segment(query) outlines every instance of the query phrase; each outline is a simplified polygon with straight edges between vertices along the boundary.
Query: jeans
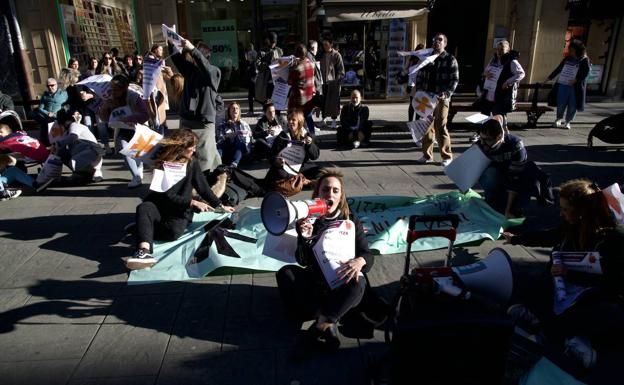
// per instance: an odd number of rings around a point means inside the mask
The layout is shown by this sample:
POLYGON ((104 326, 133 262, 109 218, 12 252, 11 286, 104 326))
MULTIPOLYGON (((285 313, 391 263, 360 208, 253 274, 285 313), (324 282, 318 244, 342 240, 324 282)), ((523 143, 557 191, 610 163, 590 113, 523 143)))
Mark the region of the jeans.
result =
POLYGON ((9 185, 17 182, 25 186, 33 188, 34 179, 30 176, 25 173, 17 167, 7 167, 0 177, 0 191, 4 190, 4 185, 9 185))
MULTIPOLYGON (((142 179, 143 175, 143 163, 135 158, 127 156, 124 156, 124 160, 129 169, 131 173, 133 178, 138 177, 142 179)), ((116 146, 119 148, 124 148, 128 146, 135 132, 130 130, 125 129, 121 129, 117 137, 117 141, 116 146)))
POLYGON ((108 148, 109 144, 109 143, 108 123, 101 121, 97 123, 97 126, 98 138, 103 145, 108 148))
POLYGON ((574 118, 576 113, 576 100, 574 87, 569 85, 559 84, 557 95, 557 110, 556 112, 557 120, 561 120, 564 115, 565 110, 565 122, 567 123, 571 122, 574 118))
MULTIPOLYGON (((479 183, 484 191, 485 201, 495 210, 504 214, 507 206, 508 195, 506 179, 505 175, 496 166, 490 165, 484 171, 479 179, 479 183)), ((530 196, 528 191, 520 191, 516 197, 511 208, 512 212, 517 212, 527 205, 530 201, 530 196)))
POLYGON ((307 125, 308 131, 313 138, 315 135, 315 127, 312 114, 312 110, 309 111, 304 113, 305 121, 307 125))
POLYGON ((216 145, 218 152, 222 159, 230 157, 230 153, 232 160, 232 165, 236 164, 237 165, 239 164, 243 156, 249 154, 249 149, 246 143, 237 137, 235 137, 233 141, 226 140, 216 145))
POLYGON ((164 217, 161 213, 156 205, 152 202, 147 201, 138 205, 136 211, 137 239, 137 247, 142 242, 148 242, 151 250, 154 239, 166 241, 172 241, 178 239, 182 234, 188 225, 189 221, 185 218, 179 217, 164 217))
POLYGON ((366 283, 365 279, 361 276, 357 281, 353 279, 348 283, 333 290, 326 289, 320 277, 310 268, 304 268, 294 265, 286 265, 276 273, 278 288, 282 299, 289 313, 295 320, 302 321, 323 316, 333 323, 337 322, 351 309, 358 305, 363 297, 366 283))
POLYGON ((182 119, 180 121, 180 127, 190 129, 198 135, 199 141, 196 147, 196 156, 199 162, 202 172, 208 170, 212 170, 221 164, 221 156, 218 154, 215 135, 215 123, 211 122, 204 122, 192 120, 182 119))

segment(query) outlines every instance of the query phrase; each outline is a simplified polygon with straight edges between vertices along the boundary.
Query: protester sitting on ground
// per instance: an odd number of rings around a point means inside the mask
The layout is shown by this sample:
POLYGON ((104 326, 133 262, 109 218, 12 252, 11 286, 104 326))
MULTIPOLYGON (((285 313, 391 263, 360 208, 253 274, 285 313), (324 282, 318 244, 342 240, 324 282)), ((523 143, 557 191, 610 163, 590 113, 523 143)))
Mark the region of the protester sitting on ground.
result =
MULTIPOLYGON (((280 269, 276 274, 279 291, 290 316, 294 321, 301 322, 311 319, 316 319, 308 330, 308 341, 312 343, 322 343, 329 348, 336 349, 340 346, 337 327, 338 322, 348 311, 358 305, 364 294, 366 281, 362 274, 370 271, 375 259, 370 251, 362 225, 355 215, 351 211, 346 200, 346 192, 343 180, 343 174, 337 169, 322 169, 311 198, 320 198, 331 201, 326 215, 313 222, 307 218, 298 221, 296 225, 298 235, 296 259, 301 266, 289 265, 280 269), (352 231, 354 235, 344 235, 344 242, 354 242, 355 255, 345 255, 344 258, 349 260, 341 265, 336 272, 344 284, 331 290, 322 272, 321 268, 312 248, 326 229, 335 228, 339 221, 351 220, 356 225, 352 227, 347 224, 346 231, 352 231)), ((337 244, 337 248, 344 247, 337 244)), ((349 246, 343 245, 348 250, 349 246)))
POLYGON ((165 192, 150 191, 136 210, 136 223, 137 249, 133 256, 126 261, 126 266, 130 269, 140 269, 150 267, 156 263, 156 259, 152 256, 154 240, 171 241, 178 239, 192 220, 193 211, 202 212, 218 209, 228 212, 233 212, 234 208, 222 205, 219 199, 212 192, 194 154, 198 140, 198 136, 188 129, 180 129, 174 131, 167 137, 160 141, 161 147, 156 156, 155 169, 164 170, 168 163, 185 163, 186 174, 181 180, 177 181, 165 192), (193 188, 201 198, 193 198, 193 188))
POLYGON ((26 163, 36 162, 41 163, 46 160, 49 154, 49 150, 38 140, 31 137, 24 131, 13 131, 9 125, 5 124, 0 124, 0 151, 10 152, 19 160, 21 160, 26 163))
POLYGON ((287 124, 283 116, 277 114, 273 103, 269 98, 263 106, 264 115, 259 119, 253 131, 254 145, 254 159, 263 159, 268 158, 271 148, 275 139, 283 130, 287 128, 287 124))
MULTIPOLYGON (((20 185, 31 189, 35 192, 39 192, 46 188, 50 184, 48 183, 38 184, 34 178, 18 167, 16 167, 17 161, 13 156, 6 154, 0 154, 0 191, 4 186, 4 191, 11 191, 6 189, 10 186, 20 185)), ((7 194, 3 193, 1 194, 5 195, 7 194)))
MULTIPOLYGON (((129 85, 129 81, 127 77, 123 75, 115 75, 111 82, 111 98, 105 101, 100 109, 100 118, 105 122, 121 122, 127 125, 145 124, 149 117, 147 107, 140 95, 128 89, 129 85)), ((124 159, 132 175, 132 179, 127 186, 130 188, 135 188, 142 185, 143 173, 143 165, 141 161, 131 157, 125 156, 124 159)), ((131 140, 134 134, 134 129, 121 128, 117 136, 115 145, 119 149, 125 148, 131 140)))
POLYGON ((102 166, 102 159, 103 151, 97 143, 97 140, 89 128, 81 124, 82 117, 78 109, 62 109, 57 115, 57 124, 61 131, 61 135, 53 139, 53 148, 55 153, 74 173, 71 179, 76 182, 80 183, 99 182, 103 181, 102 166))
POLYGON ((226 120, 220 125, 217 131, 217 148, 221 159, 225 162, 231 159, 230 167, 237 168, 243 157, 251 153, 252 141, 252 130, 246 122, 241 120, 241 116, 240 105, 236 102, 232 102, 228 107, 226 120))
POLYGON ((124 74, 124 71, 117 62, 111 53, 104 53, 96 69, 96 74, 106 74, 112 76, 124 74))
POLYGON ((288 180, 299 174, 303 174, 308 180, 315 179, 320 168, 308 164, 308 160, 317 160, 321 152, 313 139, 306 131, 304 117, 301 111, 295 110, 288 113, 288 129, 281 132, 275 139, 269 155, 271 165, 265 177, 264 182, 267 190, 269 191, 274 189, 280 181, 288 180), (300 162, 301 167, 297 171, 297 164, 290 164, 284 158, 284 153, 290 146, 302 146, 304 150, 299 152, 299 157, 290 161, 300 162))
POLYGON ((133 80, 130 74, 133 71, 134 65, 133 55, 125 55, 123 58, 122 63, 121 61, 120 66, 123 70, 125 75, 129 77, 130 80, 133 80))
POLYGON ((507 232, 503 234, 508 244, 540 247, 554 247, 552 251, 571 252, 597 252, 600 256, 601 275, 578 271, 565 265, 551 262, 549 267, 551 277, 562 277, 567 297, 573 297, 576 290, 578 297, 567 306, 556 300, 558 288, 553 279, 533 280, 526 292, 520 293, 520 300, 527 305, 513 305, 508 312, 511 316, 532 332, 540 330, 544 333, 549 345, 560 349, 565 345, 565 353, 581 363, 584 368, 592 367, 601 356, 601 350, 621 350, 624 346, 624 306, 622 301, 624 294, 624 226, 617 224, 602 191, 589 179, 578 179, 565 182, 560 187, 560 205, 562 224, 553 229, 529 232, 518 235, 507 232))
POLYGON ((10 95, 4 94, 1 90, 0 93, 0 112, 2 112, 8 110, 15 110, 13 100, 10 95))
POLYGON ((340 113, 340 126, 337 131, 337 147, 359 148, 361 144, 364 147, 369 147, 372 128, 372 123, 369 119, 369 108, 361 103, 362 98, 359 90, 353 90, 351 93, 351 101, 343 106, 340 113))
POLYGON ((500 213, 504 213, 507 218, 513 218, 522 216, 522 209, 530 200, 530 192, 526 177, 525 168, 527 161, 527 152, 521 139, 513 134, 505 134, 501 123, 502 119, 498 117, 487 121, 480 126, 478 132, 480 140, 477 144, 483 152, 491 161, 480 177, 479 182, 484 191, 485 200, 491 207, 500 213))
POLYGON ((50 145, 48 138, 48 124, 54 121, 56 114, 61 108, 68 98, 67 92, 65 90, 59 89, 57 80, 54 78, 48 78, 46 84, 47 90, 42 94, 38 108, 31 112, 30 115, 32 119, 37 121, 40 125, 39 139, 46 147, 50 145))

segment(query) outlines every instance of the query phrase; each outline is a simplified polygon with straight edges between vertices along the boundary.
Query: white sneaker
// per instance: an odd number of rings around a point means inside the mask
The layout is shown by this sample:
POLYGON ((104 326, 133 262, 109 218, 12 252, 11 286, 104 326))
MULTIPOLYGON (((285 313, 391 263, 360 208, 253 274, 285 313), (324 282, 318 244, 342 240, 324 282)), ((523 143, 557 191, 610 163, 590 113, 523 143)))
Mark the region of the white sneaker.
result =
POLYGON ((138 176, 134 176, 130 182, 128 184, 128 188, 136 188, 141 186, 142 184, 142 178, 138 176))
POLYGON ((568 129, 566 130, 570 130, 571 129, 571 125, 570 122, 567 122, 563 128, 568 129))
POLYGON ((453 158, 448 158, 450 159, 444 159, 441 161, 441 165, 444 167, 447 167, 453 160, 453 158))
POLYGON ((353 148, 355 149, 359 148, 361 143, 359 142, 361 141, 354 141, 353 144, 353 148))
POLYGON ((585 339, 586 338, 576 336, 566 340, 564 353, 567 355, 572 357, 577 360, 582 364, 584 368, 590 368, 596 365, 597 357, 597 353, 591 346, 590 342, 585 339))
POLYGON ((20 196, 22 192, 22 190, 18 189, 6 189, 1 192, 0 193, 0 201, 4 201, 16 198, 20 196))
POLYGON ((555 128, 560 128, 562 125, 563 120, 561 119, 559 119, 554 122, 552 127, 555 128))
POLYGON ((156 264, 156 260, 151 254, 148 250, 142 249, 138 249, 131 258, 126 259, 126 267, 131 270, 143 269, 151 267, 156 264))
POLYGON ((424 164, 433 163, 434 161, 433 159, 429 159, 424 156, 419 159, 416 160, 416 163, 420 164, 424 164))

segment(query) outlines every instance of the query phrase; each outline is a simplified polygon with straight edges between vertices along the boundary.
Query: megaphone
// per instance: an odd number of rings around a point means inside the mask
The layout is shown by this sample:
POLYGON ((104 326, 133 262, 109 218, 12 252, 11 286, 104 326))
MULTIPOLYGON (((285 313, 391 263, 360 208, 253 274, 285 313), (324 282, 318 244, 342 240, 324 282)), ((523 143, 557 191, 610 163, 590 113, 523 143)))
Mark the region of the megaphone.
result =
POLYGON ((280 194, 276 192, 270 192, 264 196, 261 206, 261 218, 264 225, 268 232, 276 236, 281 235, 294 225, 298 220, 312 216, 322 216, 326 214, 329 207, 334 203, 330 200, 326 200, 319 198, 310 200, 290 201, 280 194))
POLYGON ((505 304, 509 302, 513 291, 513 275, 511 258, 504 249, 496 248, 491 250, 487 257, 477 262, 468 265, 452 267, 440 267, 418 268, 413 269, 411 275, 417 284, 431 285, 436 288, 438 292, 461 298, 469 298, 473 292, 500 303, 505 304))

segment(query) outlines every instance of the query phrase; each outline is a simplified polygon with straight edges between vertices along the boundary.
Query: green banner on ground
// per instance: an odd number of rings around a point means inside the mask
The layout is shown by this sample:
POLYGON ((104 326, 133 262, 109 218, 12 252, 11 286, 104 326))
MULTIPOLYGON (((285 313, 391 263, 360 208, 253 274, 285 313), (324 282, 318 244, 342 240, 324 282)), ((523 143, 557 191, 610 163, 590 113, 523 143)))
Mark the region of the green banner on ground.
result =
MULTIPOLYGON (((154 255, 158 262, 154 267, 148 269, 132 271, 129 277, 129 283, 145 283, 175 280, 184 280, 200 278, 221 267, 232 267, 268 271, 276 271, 283 266, 294 262, 294 256, 270 257, 263 254, 267 233, 260 219, 260 209, 247 207, 241 209, 236 220, 236 230, 220 230, 213 233, 213 241, 200 247, 206 235, 205 226, 215 220, 224 219, 228 214, 203 213, 195 215, 194 220, 187 230, 177 241, 164 243, 156 242, 154 246, 154 255)), ((433 215, 456 214, 460 219, 455 245, 464 244, 483 239, 497 239, 505 222, 505 217, 491 209, 476 193, 470 191, 467 193, 453 192, 427 197, 378 196, 354 197, 348 199, 351 208, 361 220, 365 228, 371 249, 380 254, 389 254, 405 252, 408 221, 411 215, 433 215)), ((413 242, 412 251, 439 249, 447 247, 448 240, 440 238, 424 238, 413 242)))

